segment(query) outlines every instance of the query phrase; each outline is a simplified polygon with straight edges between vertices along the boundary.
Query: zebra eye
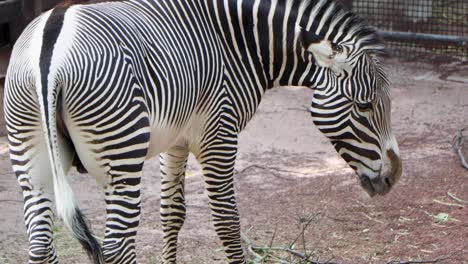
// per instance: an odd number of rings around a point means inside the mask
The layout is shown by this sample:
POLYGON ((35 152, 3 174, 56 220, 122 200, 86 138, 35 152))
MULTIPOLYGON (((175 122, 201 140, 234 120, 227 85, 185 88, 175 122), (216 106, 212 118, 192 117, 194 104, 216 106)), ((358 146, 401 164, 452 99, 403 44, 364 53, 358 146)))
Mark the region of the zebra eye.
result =
POLYGON ((370 102, 366 103, 356 103, 356 105, 359 109, 360 110, 364 112, 367 112, 372 110, 373 104, 370 102))
POLYGON ((332 48, 335 53, 339 53, 339 54, 343 52, 343 48, 342 46, 338 44, 332 43, 332 48))

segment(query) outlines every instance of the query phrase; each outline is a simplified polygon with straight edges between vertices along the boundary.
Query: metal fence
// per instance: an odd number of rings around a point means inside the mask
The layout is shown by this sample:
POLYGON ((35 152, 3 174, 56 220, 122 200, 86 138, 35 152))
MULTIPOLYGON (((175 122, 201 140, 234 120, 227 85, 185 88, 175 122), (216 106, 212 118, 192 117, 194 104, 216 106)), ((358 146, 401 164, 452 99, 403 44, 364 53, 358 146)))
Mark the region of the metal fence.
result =
POLYGON ((369 23, 379 29, 383 38, 388 41, 388 45, 391 50, 403 56, 421 56, 421 54, 447 56, 454 56, 465 60, 468 59, 468 0, 342 0, 347 7, 351 8, 355 12, 369 21, 369 23))

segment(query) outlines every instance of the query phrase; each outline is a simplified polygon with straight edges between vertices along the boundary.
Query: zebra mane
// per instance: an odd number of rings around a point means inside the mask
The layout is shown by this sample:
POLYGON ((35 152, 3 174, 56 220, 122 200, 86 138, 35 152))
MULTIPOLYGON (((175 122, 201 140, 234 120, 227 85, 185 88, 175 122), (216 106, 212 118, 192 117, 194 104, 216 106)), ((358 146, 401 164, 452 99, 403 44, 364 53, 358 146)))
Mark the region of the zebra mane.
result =
POLYGON ((306 25, 311 24, 307 30, 315 32, 319 39, 326 39, 335 44, 345 44, 352 43, 354 46, 353 56, 359 56, 359 54, 366 54, 373 63, 375 69, 378 86, 383 90, 386 91, 390 85, 388 77, 379 61, 378 57, 386 53, 384 43, 377 33, 376 29, 369 25, 367 21, 353 12, 346 9, 340 3, 335 0, 303 0, 301 3, 302 8, 309 12, 310 16, 304 16, 300 22, 302 29, 306 25), (316 31, 320 24, 323 24, 319 32, 316 31))
POLYGON ((370 59, 373 60, 376 73, 376 76, 377 86, 381 88, 380 89, 387 92, 390 86, 390 81, 383 67, 377 57, 373 55, 372 54, 370 59))
POLYGON ((346 9, 340 3, 335 0, 304 0, 301 4, 306 10, 310 9, 310 16, 303 17, 300 26, 307 25, 307 23, 311 23, 310 20, 315 20, 312 24, 311 28, 306 30, 314 30, 314 25, 316 26, 323 22, 323 25, 318 33, 318 36, 324 39, 328 39, 336 44, 338 44, 352 40, 358 43, 358 50, 366 52, 368 54, 380 55, 385 53, 385 46, 377 33, 376 29, 369 25, 367 21, 353 12, 346 9), (330 31, 330 27, 335 28, 330 31))

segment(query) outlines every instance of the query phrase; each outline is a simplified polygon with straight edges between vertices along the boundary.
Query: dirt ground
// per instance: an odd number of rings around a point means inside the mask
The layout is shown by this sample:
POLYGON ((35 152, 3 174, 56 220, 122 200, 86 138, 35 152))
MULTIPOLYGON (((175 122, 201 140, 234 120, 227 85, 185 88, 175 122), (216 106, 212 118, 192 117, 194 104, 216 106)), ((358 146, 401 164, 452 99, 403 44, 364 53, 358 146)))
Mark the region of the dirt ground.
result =
MULTIPOLYGON (((241 136, 236 178, 236 188, 243 232, 257 245, 287 246, 300 234, 305 221, 311 216, 316 216, 304 233, 305 244, 300 238, 297 249, 302 250, 304 243, 309 253, 323 260, 332 260, 340 264, 385 263, 390 261, 433 260, 446 256, 448 259, 438 263, 468 263, 468 204, 456 201, 450 195, 468 202, 468 172, 461 167, 458 158, 451 147, 452 139, 458 130, 468 126, 468 65, 454 63, 436 66, 425 64, 388 60, 386 63, 392 84, 393 107, 393 126, 400 148, 404 169, 402 179, 387 196, 370 199, 362 190, 354 174, 334 151, 328 142, 313 125, 309 115, 303 108, 311 103, 312 91, 305 89, 278 89, 268 92, 256 116, 241 136)), ((226 263, 213 227, 198 166, 191 157, 186 185, 187 207, 187 219, 179 239, 178 259, 180 263, 226 263)), ((22 199, 2 144, 0 167, 0 263, 25 263, 27 258, 27 240, 22 218, 22 199)), ((144 181, 142 219, 138 235, 138 251, 140 263, 158 263, 162 237, 159 216, 159 200, 160 180, 157 158, 146 163, 144 181)), ((104 208, 103 193, 88 175, 79 175, 74 171, 69 175, 81 208, 89 219, 98 235, 103 233, 104 208)), ((60 224, 55 228, 58 251, 63 263, 88 263, 87 258, 60 224)))

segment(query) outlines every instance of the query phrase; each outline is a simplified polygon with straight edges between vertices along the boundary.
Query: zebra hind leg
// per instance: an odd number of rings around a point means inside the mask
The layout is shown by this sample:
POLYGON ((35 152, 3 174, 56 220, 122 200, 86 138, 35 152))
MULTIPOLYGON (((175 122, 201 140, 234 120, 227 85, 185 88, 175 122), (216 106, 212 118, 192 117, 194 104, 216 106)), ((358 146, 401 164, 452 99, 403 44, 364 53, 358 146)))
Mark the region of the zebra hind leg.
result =
MULTIPOLYGON (((29 263, 58 263, 56 252, 53 245, 53 235, 52 228, 54 223, 53 202, 54 197, 52 172, 49 159, 44 141, 39 131, 36 136, 28 137, 22 137, 16 134, 9 134, 9 145, 12 164, 17 177, 17 180, 21 188, 24 200, 24 219, 29 241, 29 263)), ((66 171, 71 164, 72 156, 65 150, 61 155, 64 168, 66 171)), ((65 148, 66 142, 60 137, 61 146, 65 148)))
POLYGON ((22 190, 24 201, 24 219, 29 240, 29 264, 42 263, 58 263, 56 252, 52 243, 53 239, 52 227, 53 225, 52 196, 52 187, 42 187, 38 184, 34 184, 31 176, 26 173, 19 172, 17 179, 22 190))
POLYGON ((142 171, 148 148, 150 135, 149 134, 149 126, 146 118, 138 124, 142 126, 133 125, 129 129, 135 136, 129 140, 122 139, 119 144, 108 145, 102 153, 102 159, 106 161, 108 182, 105 188, 106 216, 106 224, 105 235, 103 245, 103 254, 105 263, 120 264, 132 264, 136 263, 136 254, 135 250, 137 229, 140 221, 141 187, 141 181, 142 171))
POLYGON ((103 244, 103 254, 105 263, 136 263, 136 258, 135 247, 137 230, 140 218, 140 205, 141 199, 140 188, 142 169, 143 163, 127 166, 121 166, 126 171, 120 170, 116 167, 111 168, 112 173, 110 177, 112 182, 107 186, 105 191, 106 211, 106 223, 105 236, 103 244))
POLYGON ((209 202, 215 229, 224 247, 225 252, 230 264, 241 264, 246 262, 241 242, 240 233, 240 220, 237 208, 233 180, 234 167, 237 151, 237 135, 229 132, 226 132, 216 140, 203 148, 204 149, 197 158, 202 167, 206 189, 208 194, 209 202))
POLYGON ((186 214, 184 188, 185 175, 187 160, 189 153, 189 149, 185 146, 172 147, 168 152, 160 154, 161 178, 161 198, 160 215, 164 234, 162 256, 163 263, 176 263, 177 245, 178 234, 184 223, 186 214))

